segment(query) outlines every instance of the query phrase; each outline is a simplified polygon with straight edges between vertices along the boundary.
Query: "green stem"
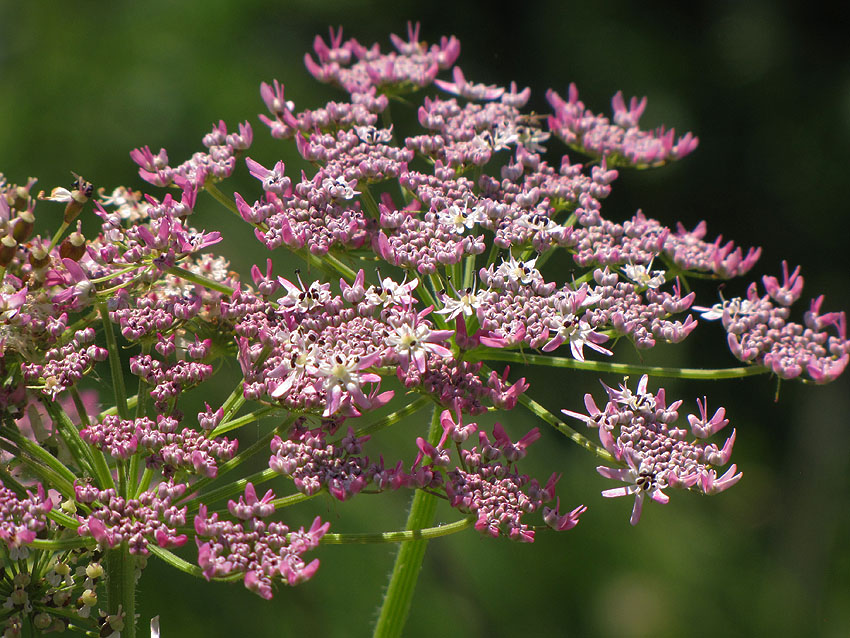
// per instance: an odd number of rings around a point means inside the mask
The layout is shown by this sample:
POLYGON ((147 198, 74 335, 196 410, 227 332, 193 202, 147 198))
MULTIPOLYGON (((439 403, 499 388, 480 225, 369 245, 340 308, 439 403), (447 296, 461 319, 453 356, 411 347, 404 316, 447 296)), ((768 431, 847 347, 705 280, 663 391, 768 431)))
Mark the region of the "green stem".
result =
POLYGON ((80 419, 80 423, 83 428, 88 427, 91 425, 89 417, 81 397, 75 386, 71 387, 69 391, 80 419))
POLYGON ((235 419, 220 423, 212 432, 209 438, 213 439, 230 431, 259 420, 264 417, 281 409, 273 406, 267 406, 244 415, 235 419))
POLYGON ((70 222, 63 221, 59 228, 55 234, 52 239, 49 247, 47 252, 51 252, 58 243, 64 233, 70 226, 70 222))
POLYGON ((36 539, 27 545, 33 548, 40 550, 47 550, 55 552, 65 551, 85 547, 92 547, 97 543, 91 538, 85 538, 74 535, 66 538, 53 540, 41 539, 36 539))
MULTIPOLYGON (((97 421, 102 421, 107 416, 114 416, 118 414, 117 406, 113 406, 99 413, 97 417, 97 421)), ((132 408, 136 407, 138 400, 138 395, 134 395, 127 398, 127 404, 128 408, 132 408)))
POLYGON ((130 554, 126 542, 119 547, 106 551, 107 597, 107 614, 119 614, 119 607, 124 619, 124 627, 121 631, 122 638, 136 638, 135 619, 135 557, 130 554))
POLYGON ((86 443, 80 436, 79 431, 62 408, 58 402, 42 400, 42 403, 53 421, 67 446, 81 467, 85 467, 97 480, 100 487, 104 489, 114 487, 114 483, 103 453, 86 443))
MULTIPOLYGON (((57 509, 52 509, 47 515, 48 518, 57 523, 70 530, 77 530, 80 525, 79 521, 67 514, 57 509)), ((88 511, 88 508, 83 508, 84 513, 88 511)))
POLYGON ((485 264, 485 268, 489 267, 490 265, 494 264, 496 258, 502 249, 494 242, 491 244, 491 248, 488 254, 487 259, 485 264))
POLYGON ((616 459, 606 450, 602 447, 594 443, 567 425, 546 409, 541 405, 523 393, 519 398, 519 402, 541 419, 554 427, 562 434, 574 442, 597 455, 600 458, 611 463, 617 463, 616 459))
POLYGON ((135 265, 111 273, 102 277, 91 279, 90 278, 90 282, 94 284, 102 283, 136 270, 140 268, 140 265, 135 265))
POLYGON ((378 543, 393 543, 420 540, 426 541, 431 539, 449 535, 466 529, 473 525, 476 519, 473 515, 450 524, 436 526, 428 528, 378 533, 353 533, 349 534, 335 533, 329 533, 322 537, 322 544, 355 544, 378 543))
POLYGON ((77 478, 72 471, 42 447, 10 428, 4 428, 3 437, 15 445, 0 443, 0 447, 10 452, 22 462, 25 456, 32 459, 36 465, 51 470, 63 480, 62 484, 66 489, 70 487, 73 494, 73 483, 77 478))
POLYGON ((130 419, 127 401, 127 396, 124 381, 123 370, 121 365, 117 343, 110 318, 109 318, 107 306, 105 301, 100 301, 97 305, 102 321, 107 344, 110 367, 117 410, 120 417, 125 420, 130 419))
MULTIPOLYGON (((171 552, 156 545, 150 544, 148 547, 149 551, 170 566, 183 572, 196 577, 203 577, 203 573, 200 567, 194 564, 188 562, 171 552)), ((217 577, 212 580, 222 582, 230 582, 243 579, 244 573, 238 572, 226 577, 217 577)))
POLYGON ((227 198, 218 187, 211 183, 206 183, 203 189, 207 192, 227 209, 241 218, 239 211, 233 198, 227 198))
POLYGON ((188 507, 190 511, 194 511, 195 507, 203 501, 204 504, 211 504, 222 499, 227 498, 244 493, 245 488, 249 482, 256 486, 263 482, 270 480, 278 476, 278 473, 270 469, 266 469, 258 472, 252 475, 229 483, 219 488, 209 491, 202 495, 183 502, 182 505, 188 507))
POLYGON ((368 425, 357 430, 356 435, 358 437, 372 434, 396 423, 402 419, 415 413, 426 406, 431 400, 427 397, 421 396, 408 404, 404 407, 368 425))
POLYGON ((544 355, 526 354, 521 352, 496 349, 474 350, 468 352, 465 358, 470 361, 501 361, 532 365, 585 370, 626 375, 635 374, 645 374, 656 377, 710 380, 740 378, 761 375, 770 371, 766 368, 755 366, 748 366, 714 369, 678 368, 612 363, 586 360, 582 361, 569 358, 544 355))
POLYGON ((326 253, 321 259, 326 265, 337 271, 349 284, 353 282, 356 277, 355 271, 341 261, 335 256, 330 253, 326 253))
MULTIPOLYGON (((400 545, 390 580, 382 605, 377 623, 373 635, 376 638, 400 637, 410 609, 417 580, 421 569, 428 540, 413 533, 412 540, 406 540, 400 545)), ((409 513, 406 528, 411 531, 422 530, 433 524, 438 498, 422 490, 416 490, 409 513)), ((427 440, 433 444, 438 443, 442 430, 439 419, 440 414, 435 405, 427 440)))
POLYGON ((376 220, 380 218, 380 212, 376 201, 369 188, 368 183, 364 182, 360 187, 362 196, 361 200, 366 210, 371 217, 376 220))
POLYGON ((472 287, 475 275, 475 265, 476 259, 475 255, 470 255, 465 258, 463 278, 461 284, 464 290, 472 287))
MULTIPOLYGON (((203 489, 215 481, 221 479, 225 474, 234 469, 256 454, 262 451, 268 451, 268 447, 275 434, 279 434, 289 426, 295 418, 294 414, 282 424, 256 441, 255 443, 242 451, 235 457, 219 466, 216 477, 207 477, 197 480, 192 486, 193 494, 198 493, 203 489)), ((187 502, 193 502, 199 499, 197 497, 187 502)))
MULTIPOLYGON (((237 384, 231 393, 226 399, 222 406, 223 413, 222 422, 228 423, 245 402, 243 391, 244 376, 237 384)), ((214 438, 218 433, 214 430, 210 433, 209 438, 214 438)))
POLYGON ((165 271, 179 278, 227 295, 233 295, 234 289, 204 276, 193 273, 178 266, 174 266, 165 271))
MULTIPOLYGON (((141 455, 137 453, 132 455, 127 471, 127 481, 129 485, 130 496, 135 496, 139 493, 138 488, 139 474, 141 455)), ((139 376, 136 396, 138 397, 135 408, 135 418, 138 419, 145 416, 146 408, 146 400, 149 395, 146 382, 143 375, 139 376)), ((151 347, 151 343, 147 341, 142 343, 141 355, 145 355, 149 354, 151 347)))
POLYGON ((144 273, 141 273, 133 278, 110 288, 97 291, 96 295, 98 299, 106 300, 113 296, 114 293, 140 281, 141 281, 144 273))

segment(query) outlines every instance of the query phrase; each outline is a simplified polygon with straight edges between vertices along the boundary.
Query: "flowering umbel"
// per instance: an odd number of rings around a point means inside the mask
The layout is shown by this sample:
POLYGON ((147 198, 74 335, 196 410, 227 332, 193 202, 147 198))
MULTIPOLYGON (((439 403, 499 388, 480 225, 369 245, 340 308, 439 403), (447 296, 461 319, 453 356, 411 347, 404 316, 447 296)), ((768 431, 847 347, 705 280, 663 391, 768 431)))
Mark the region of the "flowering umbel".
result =
MULTIPOLYGON (((761 251, 707 237, 707 226, 669 226, 638 211, 623 221, 608 218, 602 208, 621 170, 662 166, 696 150, 696 136, 638 126, 647 100, 614 95, 612 118, 590 111, 571 84, 564 97, 549 89, 549 117, 524 111, 532 90, 475 83, 457 64, 461 47, 454 36, 427 45, 412 24, 406 39, 393 35, 390 53, 331 31, 304 59, 310 75, 343 91, 341 100, 298 110, 278 79, 259 87, 267 112, 259 117, 273 137, 289 141, 314 170, 296 175, 281 159, 246 155, 254 138, 251 124, 216 124, 202 140, 204 149, 179 164, 146 146, 129 153, 143 179, 160 192, 139 193, 120 186, 108 194, 77 175, 73 186, 33 198, 34 179, 15 185, 0 175, 0 532, 4 636, 17 636, 26 622, 42 631, 78 626, 101 635, 135 636, 135 576, 150 557, 204 579, 237 580, 265 599, 315 576, 321 563, 308 555, 322 543, 349 540, 317 515, 306 528, 289 525, 287 508, 324 492, 340 502, 390 490, 416 491, 410 520, 421 520, 417 529, 375 535, 380 542, 424 540, 471 526, 484 536, 532 543, 538 534, 575 528, 588 507, 562 504, 571 498, 557 467, 532 477, 533 443, 553 433, 536 427, 521 433, 508 426, 478 427, 477 416, 522 406, 603 459, 599 474, 624 484, 603 491, 605 497, 635 496, 630 523, 637 524, 648 499, 667 504, 672 488, 718 494, 743 476, 730 462, 736 431, 722 443, 708 442, 730 422, 723 407, 711 412, 703 395, 686 428, 677 426, 681 401, 669 402, 641 367, 612 363, 624 349, 683 342, 703 320, 722 319, 730 350, 744 366, 717 371, 657 369, 669 376, 704 378, 771 374, 826 383, 841 374, 850 359, 844 312, 822 311, 823 296, 813 300, 801 323, 791 322, 789 307, 802 293, 800 269, 783 264, 782 279, 766 276, 742 297, 698 307, 690 279, 728 280, 748 273, 761 251), (607 386, 603 408, 588 393, 584 412, 562 411, 598 431, 598 446, 530 398, 527 380, 484 364, 500 361, 641 375, 637 385, 607 386), (244 280, 215 252, 221 231, 204 229, 203 192, 251 227, 262 251, 290 251, 304 260, 313 275, 276 273, 271 259, 259 260, 244 280), (379 432, 430 406, 431 430, 414 426, 406 450, 383 448, 379 432), (65 203, 61 226, 50 239, 34 234, 36 216, 52 202, 65 203), (437 497, 457 511, 457 521, 434 527, 419 505, 437 497), (206 391, 214 374, 229 367, 240 375, 228 397, 206 391), (251 192, 225 194, 220 188, 238 170, 258 180, 251 192), (417 128, 408 132, 392 124, 391 110, 412 105, 417 128), (269 462, 260 473, 241 473, 254 455, 269 462), (94 214, 100 231, 83 233, 78 218, 94 214), (545 267, 556 254, 568 268, 545 267), (280 476, 273 492, 258 486, 280 476), (560 153, 556 166, 543 157, 560 153)), ((399 570, 417 570, 420 563, 403 558, 399 570)), ((399 602, 390 583, 385 610, 399 602)))

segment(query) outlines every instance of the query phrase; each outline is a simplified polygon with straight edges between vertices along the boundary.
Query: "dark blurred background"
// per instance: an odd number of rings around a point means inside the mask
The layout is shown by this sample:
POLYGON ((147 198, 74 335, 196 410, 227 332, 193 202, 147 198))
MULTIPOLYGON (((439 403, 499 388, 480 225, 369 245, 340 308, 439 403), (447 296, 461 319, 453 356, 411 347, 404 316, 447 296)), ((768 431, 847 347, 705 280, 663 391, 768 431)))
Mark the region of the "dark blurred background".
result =
MULTIPOLYGON (((23 3, 0 0, 0 169, 14 183, 36 175, 43 190, 69 183, 72 169, 107 190, 121 183, 162 196, 141 182, 127 152, 136 146, 166 147, 174 165, 200 148, 200 138, 221 118, 232 128, 247 118, 256 130, 251 156, 269 166, 283 157, 294 177, 300 165, 291 145, 270 139, 255 115, 265 110, 257 92, 261 81, 281 80, 298 108, 315 107, 340 94, 313 81, 301 63, 315 36, 338 24, 365 45, 377 41, 387 49, 389 32, 404 33, 407 19, 420 20, 425 41, 454 33, 463 43, 459 64, 473 81, 532 87, 532 108, 546 113, 545 89, 561 92, 574 80, 586 104, 606 113, 613 93, 650 96, 643 126, 669 125, 700 136, 698 152, 679 164, 657 171, 622 173, 604 210, 611 219, 629 218, 637 208, 667 224, 709 222, 709 233, 765 249, 752 278, 778 273, 782 258, 802 266, 807 285, 802 303, 824 292, 826 311, 850 307, 846 221, 850 138, 850 50, 837 3, 742 2, 526 2, 498 11, 496 5, 430 2, 190 1, 23 3)), ((585 635, 589 636, 798 635, 845 636, 850 626, 848 378, 824 387, 784 382, 778 392, 775 380, 761 377, 723 383, 667 382, 668 397, 686 399, 682 417, 706 393, 712 406, 726 405, 739 434, 733 459, 746 474, 737 487, 712 499, 674 491, 669 506, 649 505, 636 529, 627 524, 632 500, 603 501, 598 492, 614 485, 596 475, 594 459, 551 433, 531 451, 526 469, 544 478, 554 469, 564 473, 559 489, 563 506, 589 505, 577 529, 563 534, 541 534, 532 546, 486 540, 471 532, 430 543, 406 636, 585 635)), ((152 562, 141 580, 141 619, 160 613, 166 637, 253 635, 367 636, 395 551, 385 546, 329 546, 319 550, 322 567, 313 581, 296 589, 281 588, 269 603, 236 585, 206 584, 152 562)), ((301 525, 318 513, 338 531, 372 531, 401 528, 407 495, 359 498, 342 504, 321 499, 291 515, 301 525)), ((243 274, 267 254, 223 209, 206 200, 192 221, 200 228, 225 230, 221 250, 243 274)), ((703 325, 684 347, 642 353, 646 361, 687 366, 734 366, 717 325, 703 325)), ((602 392, 592 375, 545 374, 523 369, 532 379, 532 394, 552 411, 581 408, 584 391, 602 392)), ((409 450, 422 425, 412 424, 383 438, 409 450)), ((225 189, 257 194, 256 185, 243 168, 225 189)), ((516 438, 534 424, 513 412, 503 418, 516 438)), ((742 295, 749 280, 728 283, 726 296, 742 295)), ((620 359, 640 360, 625 343, 618 345, 620 359)), ((703 303, 713 302, 716 288, 706 287, 703 303)), ((53 210, 40 204, 41 222, 53 210)))

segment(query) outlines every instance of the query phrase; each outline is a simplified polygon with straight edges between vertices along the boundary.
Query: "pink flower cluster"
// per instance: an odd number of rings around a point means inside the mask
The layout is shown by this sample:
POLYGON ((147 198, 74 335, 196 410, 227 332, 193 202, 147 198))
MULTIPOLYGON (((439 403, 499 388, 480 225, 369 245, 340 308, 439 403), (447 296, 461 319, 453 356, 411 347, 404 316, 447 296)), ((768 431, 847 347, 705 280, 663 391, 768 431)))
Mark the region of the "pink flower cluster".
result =
POLYGON ((728 464, 736 437, 734 430, 722 447, 700 440, 710 437, 728 424, 724 408, 720 408, 709 418, 707 400, 698 401, 700 416, 687 415, 694 440, 687 440, 687 430, 675 426, 682 400, 667 405, 664 388, 653 394, 647 390, 648 377, 643 375, 634 393, 624 384, 616 390, 603 384, 609 398, 601 411, 590 394, 585 395, 586 415, 563 409, 568 416, 584 421, 590 427, 597 428, 600 441, 608 452, 627 467, 615 468, 601 466, 596 468, 603 477, 626 482, 627 486, 606 490, 602 493, 604 497, 636 496, 630 521, 633 526, 639 521, 646 497, 665 505, 670 497, 662 491, 669 488, 696 488, 706 494, 718 493, 737 483, 742 476, 734 464, 719 478, 715 468, 728 464))
POLYGON ((270 489, 262 499, 258 499, 253 484, 248 483, 238 502, 228 500, 228 509, 240 522, 221 520, 216 512, 208 516, 207 507, 202 505, 194 523, 198 546, 198 563, 207 579, 242 573, 245 587, 266 599, 272 599, 274 581, 280 581, 291 586, 306 581, 314 575, 319 566, 318 558, 306 564, 302 556, 317 546, 329 527, 329 523, 322 523, 317 516, 309 530, 291 531, 282 523, 265 521, 274 511, 274 495, 270 489))
POLYGON ((47 515, 53 508, 53 502, 47 496, 43 487, 39 482, 36 487, 36 494, 26 491, 26 497, 22 498, 14 491, 6 487, 0 481, 0 538, 5 543, 9 556, 13 560, 24 558, 29 554, 26 545, 32 542, 40 532, 48 526, 47 515))
POLYGON ((135 498, 125 498, 117 494, 114 488, 102 490, 94 486, 75 482, 74 493, 76 501, 91 508, 91 514, 85 516, 77 515, 80 525, 77 531, 80 536, 91 536, 102 546, 112 548, 127 542, 131 554, 149 555, 148 544, 154 540, 162 548, 173 548, 182 546, 188 537, 176 530, 186 524, 187 507, 178 508, 174 503, 182 497, 187 488, 187 483, 159 483, 155 489, 144 491, 135 498))

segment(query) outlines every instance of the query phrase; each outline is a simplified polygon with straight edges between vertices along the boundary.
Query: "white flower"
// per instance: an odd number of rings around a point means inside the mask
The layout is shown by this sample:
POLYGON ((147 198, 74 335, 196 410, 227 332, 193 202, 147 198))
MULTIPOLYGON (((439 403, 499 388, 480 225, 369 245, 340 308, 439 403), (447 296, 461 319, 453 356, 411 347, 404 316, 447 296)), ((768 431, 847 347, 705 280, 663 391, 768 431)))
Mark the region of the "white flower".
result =
POLYGON ((526 126, 521 126, 517 128, 517 142, 527 150, 533 153, 544 153, 547 149, 541 143, 547 141, 551 134, 540 129, 526 126))
POLYGON ((436 314, 443 314, 447 315, 447 320, 451 320, 461 314, 468 317, 473 315, 480 306, 482 302, 485 291, 475 291, 475 287, 468 288, 462 293, 454 293, 461 295, 456 299, 444 294, 441 300, 444 305, 443 309, 436 311, 436 314))
POLYGON ((353 188, 357 183, 356 179, 348 182, 341 175, 335 179, 329 178, 325 178, 322 182, 322 188, 328 192, 332 198, 337 199, 349 200, 361 193, 353 188))
POLYGON ((482 220, 482 214, 476 207, 469 211, 467 202, 465 200, 462 209, 456 202, 444 210, 437 213, 437 222, 448 227, 451 233, 462 235, 467 229, 471 229, 474 225, 482 220))
POLYGON ((535 280, 542 279, 542 275, 535 267, 537 257, 524 262, 518 260, 511 256, 508 261, 503 260, 495 272, 495 276, 500 276, 511 282, 518 282, 524 285, 528 285, 535 280))
POLYGON ((748 316, 757 312, 757 304, 747 299, 736 298, 716 304, 709 308, 698 306, 693 306, 693 310, 701 312, 701 318, 708 320, 714 320, 722 318, 727 312, 732 320, 740 316, 748 316))
POLYGON ((354 129, 359 138, 364 142, 371 145, 382 143, 389 143, 392 138, 392 125, 387 129, 378 129, 373 126, 355 126, 354 129))
POLYGON ((406 283, 406 273, 405 278, 400 284, 388 277, 384 278, 379 286, 371 286, 366 292, 365 298, 369 303, 382 306, 386 308, 393 305, 409 305, 414 303, 415 299, 411 294, 418 284, 418 280, 413 280, 406 283))
POLYGON ((641 287, 653 289, 659 288, 665 281, 665 271, 661 270, 651 271, 652 260, 647 266, 630 264, 626 265, 622 269, 626 276, 641 287))

